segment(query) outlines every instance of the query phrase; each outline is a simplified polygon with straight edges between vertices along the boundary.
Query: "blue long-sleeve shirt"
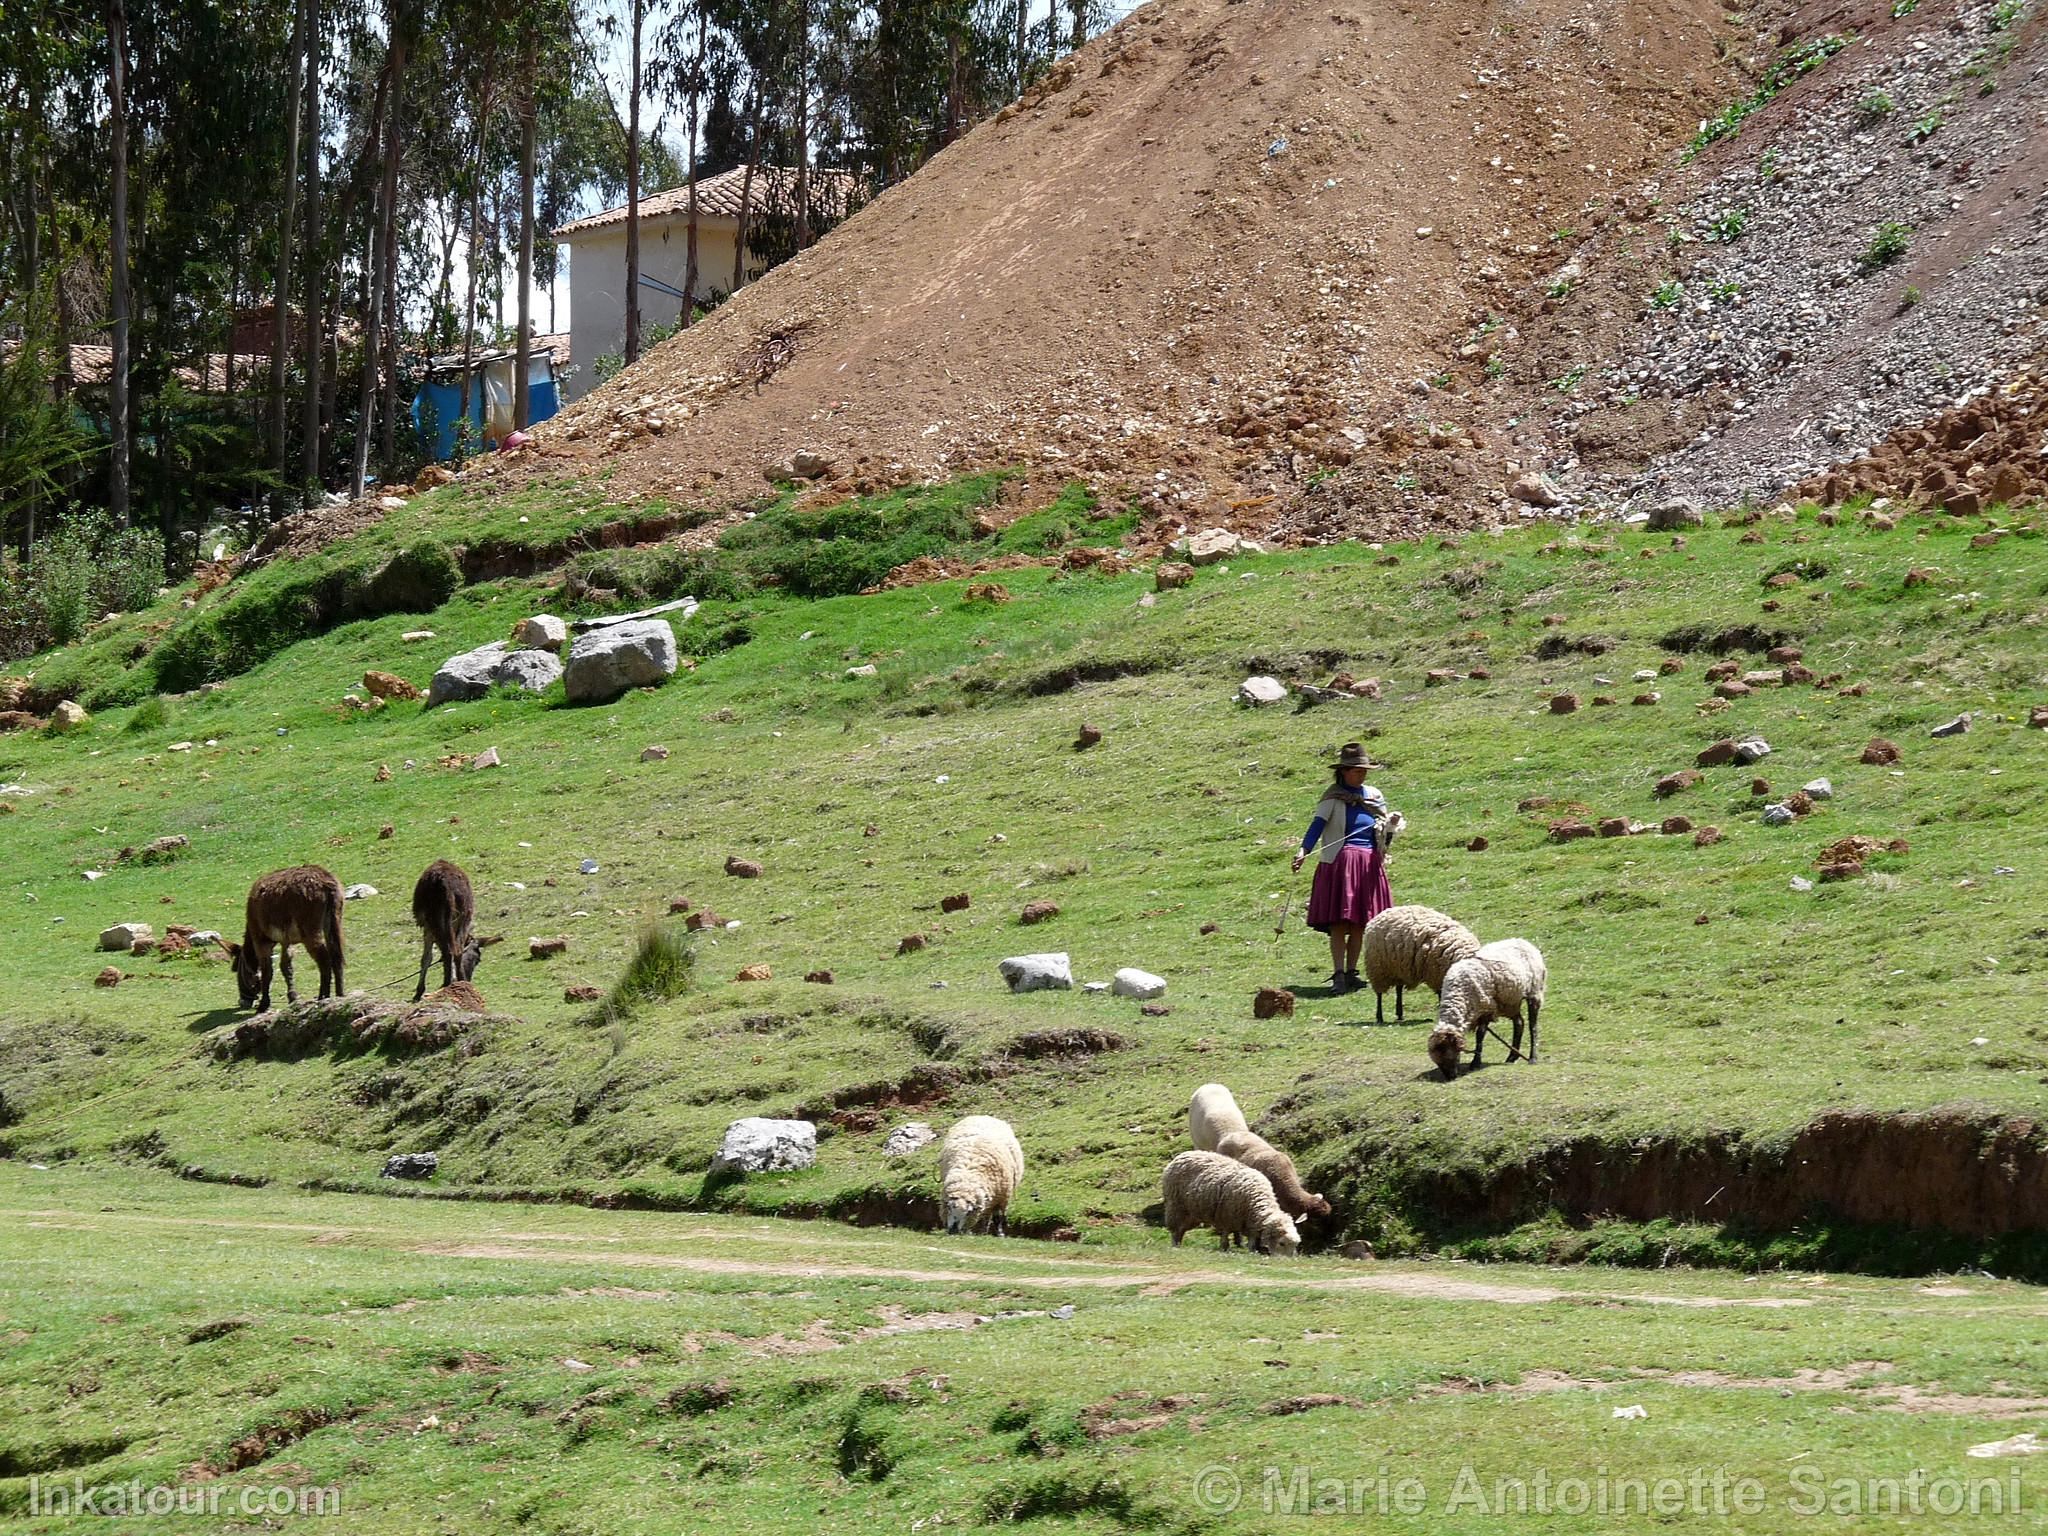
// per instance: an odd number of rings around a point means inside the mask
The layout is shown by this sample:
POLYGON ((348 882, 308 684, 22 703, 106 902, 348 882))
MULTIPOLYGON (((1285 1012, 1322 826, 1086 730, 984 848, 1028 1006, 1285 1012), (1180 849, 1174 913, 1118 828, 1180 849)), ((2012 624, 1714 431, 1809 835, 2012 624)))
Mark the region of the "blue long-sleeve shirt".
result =
POLYGON ((1377 818, 1368 807, 1331 794, 1320 803, 1301 845, 1301 852, 1306 856, 1320 840, 1327 838, 1318 857, 1325 862, 1335 859, 1339 849, 1348 846, 1370 849, 1376 846, 1377 818), (1341 835, 1335 835, 1338 827, 1342 828, 1341 835))

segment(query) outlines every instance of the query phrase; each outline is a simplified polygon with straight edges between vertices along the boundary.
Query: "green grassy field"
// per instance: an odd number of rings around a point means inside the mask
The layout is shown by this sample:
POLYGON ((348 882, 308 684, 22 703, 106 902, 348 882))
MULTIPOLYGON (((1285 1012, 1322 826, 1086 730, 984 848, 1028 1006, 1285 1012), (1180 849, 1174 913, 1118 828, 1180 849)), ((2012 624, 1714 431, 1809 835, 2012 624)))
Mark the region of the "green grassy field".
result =
POLYGON ((416 1202, 207 1187, 119 1169, 0 1163, 0 1514, 18 1531, 75 1530, 59 1498, 179 1498, 220 1515, 117 1519, 122 1531, 281 1528, 361 1532, 927 1529, 1032 1522, 1091 1532, 1273 1531, 1305 1522, 1423 1532, 1713 1525, 1758 1532, 1930 1525, 1951 1514, 1975 1531, 2041 1528, 2039 1466, 1965 1454, 2038 1422, 2040 1291, 1986 1278, 1936 1284, 1819 1276, 1272 1261, 1220 1254, 1203 1238, 1138 1254, 726 1217, 416 1202))
POLYGON ((1980 550, 1972 523, 1822 524, 1809 514, 1741 529, 1575 536, 1549 527, 1384 552, 1349 546, 1240 560, 1154 599, 1147 569, 1003 571, 1008 602, 965 601, 966 581, 816 600, 758 587, 708 604, 681 636, 702 661, 661 689, 582 709, 551 696, 352 714, 338 702, 371 666, 425 683, 438 661, 560 601, 540 579, 464 585, 438 610, 350 622, 287 647, 207 696, 106 709, 70 738, 0 737, 11 940, 0 1027, 6 1147, 14 1158, 187 1169, 207 1177, 371 1187, 389 1151, 438 1150, 436 1189, 922 1221, 935 1185, 931 1161, 881 1155, 892 1123, 991 1111, 1015 1122, 1030 1160, 1022 1224, 1137 1250, 1160 1241, 1146 1218, 1196 1084, 1221 1079, 1380 1250, 1994 1267, 2048 1274, 2031 1241, 1849 1233, 1825 1212, 1767 1233, 1742 1222, 1613 1226, 1552 1217, 1540 1179, 1508 1210, 1487 1210, 1485 1191, 1569 1142, 1629 1150, 1736 1141, 1764 1156, 1830 1110, 2038 1118, 2048 1106, 2048 1028, 2041 1012, 2048 736, 2025 723, 2048 694, 2048 561, 2030 527, 1980 550), (454 1051, 218 1063, 200 1037, 239 1016, 224 963, 100 955, 94 936, 116 920, 234 928, 251 878, 308 859, 382 893, 347 907, 351 986, 407 991, 418 948, 406 901, 419 868, 441 855, 472 870, 490 948, 476 981, 502 1019, 454 1051), (1529 937, 1550 960, 1543 1059, 1442 1084, 1426 1071, 1426 992, 1404 1026, 1374 1027, 1370 995, 1334 998, 1286 869, 1337 744, 1363 737, 1412 830, 1393 855, 1395 897, 1447 909, 1485 937, 1529 937), (680 896, 741 923, 698 942, 695 987, 620 1021, 562 997, 567 985, 611 986, 643 928, 680 896), (729 1119, 804 1109, 829 1121, 817 1169, 712 1188, 704 1172, 729 1119), (1866 689, 1771 688, 1704 715, 1712 637, 1741 625, 1803 646, 1806 665, 1866 689), (1088 980, 1136 964, 1169 977, 1169 1015, 1082 992, 1009 997, 994 972, 1005 954, 1063 948, 1088 980), (1231 695, 1248 671, 1319 682, 1337 667, 1384 679, 1382 700, 1248 712, 1231 695), (1726 834, 1549 841, 1548 822, 1565 813, 1655 819, 1679 812, 1726 834), (1757 731, 1775 750, 1756 770, 1723 766, 1667 801, 1651 785, 1720 736, 1757 731), (1823 846, 1850 833, 1908 841, 1857 879, 1795 891, 1823 846), (1753 773, 1780 795, 1826 775, 1836 796, 1793 827, 1763 827, 1753 773), (1293 1020, 1254 1022, 1250 994, 1268 983, 1299 990, 1293 1020), (159 865, 118 856, 172 832, 192 847, 159 865), (1858 761, 1873 735, 1901 744, 1896 768, 1858 761), (527 938, 558 934, 567 954, 531 962, 527 938), (1942 741, 1927 730, 1967 708, 1975 728, 1942 741), (721 873, 730 853, 763 863, 758 881, 721 873), (1060 904, 1049 924, 1018 925, 1031 899, 1060 904), (1425 688, 1439 666, 1491 676, 1425 688), (111 991, 92 984, 110 958, 130 974, 111 991), (1092 751, 1071 745, 1083 720, 1106 732, 1092 751), (1684 670, 1634 683, 1670 655, 1684 670), (501 768, 458 766, 494 746, 501 768))

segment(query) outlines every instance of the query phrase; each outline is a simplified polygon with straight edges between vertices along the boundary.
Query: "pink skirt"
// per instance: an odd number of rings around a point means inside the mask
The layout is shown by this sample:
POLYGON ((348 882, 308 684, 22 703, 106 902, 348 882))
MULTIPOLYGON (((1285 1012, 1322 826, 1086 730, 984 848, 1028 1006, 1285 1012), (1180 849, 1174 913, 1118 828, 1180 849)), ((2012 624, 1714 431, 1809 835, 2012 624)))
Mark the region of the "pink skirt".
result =
POLYGON ((1314 929, 1327 933, 1334 924, 1362 925, 1393 904, 1382 851, 1346 845, 1332 861, 1317 863, 1307 910, 1307 923, 1314 929))

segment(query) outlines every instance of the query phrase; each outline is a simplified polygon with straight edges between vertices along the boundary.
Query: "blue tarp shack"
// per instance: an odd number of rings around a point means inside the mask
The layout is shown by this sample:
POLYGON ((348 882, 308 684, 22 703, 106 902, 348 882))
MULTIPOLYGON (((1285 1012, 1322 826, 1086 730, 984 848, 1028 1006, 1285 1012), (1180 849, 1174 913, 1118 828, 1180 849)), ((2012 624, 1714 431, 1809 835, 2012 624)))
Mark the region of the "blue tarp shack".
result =
MULTIPOLYGON (((512 431, 515 351, 505 349, 473 354, 470 359, 470 451, 493 447, 512 431)), ((413 421, 430 445, 434 460, 445 461, 455 457, 460 417, 464 358, 460 352, 430 358, 426 378, 413 404, 413 421)), ((529 427, 552 417, 561 406, 552 346, 536 341, 529 349, 529 427)))

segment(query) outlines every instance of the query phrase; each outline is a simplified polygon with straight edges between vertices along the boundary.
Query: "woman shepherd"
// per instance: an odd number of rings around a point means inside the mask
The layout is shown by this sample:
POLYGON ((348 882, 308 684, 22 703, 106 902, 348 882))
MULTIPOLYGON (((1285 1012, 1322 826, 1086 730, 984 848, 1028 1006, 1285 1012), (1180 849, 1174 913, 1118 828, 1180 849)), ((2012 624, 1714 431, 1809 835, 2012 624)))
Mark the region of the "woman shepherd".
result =
POLYGON ((1307 914, 1308 925, 1329 935, 1333 968, 1332 985, 1340 993, 1363 985, 1358 968, 1365 924, 1392 903, 1384 853, 1402 824, 1398 813, 1390 812, 1380 791, 1363 783, 1369 762, 1361 743, 1343 745, 1333 768, 1334 779, 1321 800, 1291 867, 1297 872, 1321 839, 1307 914))

